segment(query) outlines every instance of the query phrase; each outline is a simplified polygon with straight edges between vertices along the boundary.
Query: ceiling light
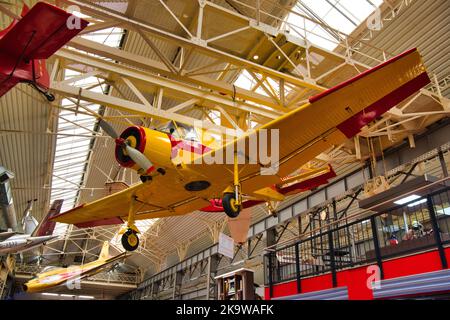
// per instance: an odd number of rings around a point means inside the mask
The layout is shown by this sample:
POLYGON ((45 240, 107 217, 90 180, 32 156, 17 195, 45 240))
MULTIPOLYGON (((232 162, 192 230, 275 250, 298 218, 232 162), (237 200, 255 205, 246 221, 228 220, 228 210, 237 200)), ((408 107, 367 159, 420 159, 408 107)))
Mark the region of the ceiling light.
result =
POLYGON ((427 202, 427 199, 422 199, 418 201, 408 205, 408 207, 413 207, 423 203, 427 202))
POLYGON ((64 297, 70 297, 71 298, 75 296, 67 294, 62 294, 59 296, 64 297))
POLYGON ((58 294, 52 293, 43 293, 40 295, 49 296, 58 296, 58 294))
POLYGON ((449 215, 450 217, 450 207, 446 207, 446 208, 439 210, 436 211, 436 213, 440 214, 449 215))
POLYGON ((413 201, 422 198, 419 196, 414 194, 403 198, 396 201, 393 202, 398 205, 402 205, 413 201))
POLYGON ((95 299, 95 297, 93 296, 88 296, 80 295, 79 298, 82 299, 95 299))
POLYGON ((259 55, 254 55, 253 58, 254 60, 258 60, 259 59, 259 55))
POLYGON ((413 178, 379 193, 368 197, 359 201, 359 208, 366 209, 380 213, 383 213, 395 208, 397 206, 411 204, 426 197, 428 194, 442 190, 449 186, 444 182, 441 182, 439 178, 426 174, 425 175, 413 178))

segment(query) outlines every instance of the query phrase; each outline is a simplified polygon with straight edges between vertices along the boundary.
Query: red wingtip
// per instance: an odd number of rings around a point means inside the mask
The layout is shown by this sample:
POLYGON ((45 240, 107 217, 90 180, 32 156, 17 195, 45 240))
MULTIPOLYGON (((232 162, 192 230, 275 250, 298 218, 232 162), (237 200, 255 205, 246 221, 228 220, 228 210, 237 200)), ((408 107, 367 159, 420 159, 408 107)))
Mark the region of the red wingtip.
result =
POLYGON ((28 13, 30 9, 29 9, 28 5, 24 4, 22 9, 21 16, 22 17, 23 17, 28 13))

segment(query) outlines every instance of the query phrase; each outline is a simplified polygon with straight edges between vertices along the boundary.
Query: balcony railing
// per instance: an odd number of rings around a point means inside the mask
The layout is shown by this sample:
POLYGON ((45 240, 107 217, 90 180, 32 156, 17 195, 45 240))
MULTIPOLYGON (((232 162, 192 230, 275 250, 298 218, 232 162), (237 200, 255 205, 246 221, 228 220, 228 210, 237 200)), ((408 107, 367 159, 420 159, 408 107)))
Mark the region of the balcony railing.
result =
MULTIPOLYGON (((295 280, 299 282, 302 278, 315 276, 331 272, 336 283, 336 271, 374 263, 381 265, 382 261, 390 258, 413 254, 424 250, 438 249, 441 253, 444 245, 450 245, 450 188, 447 187, 439 192, 429 195, 421 201, 412 201, 385 213, 376 215, 341 226, 321 231, 308 238, 287 246, 270 251, 265 256, 264 262, 266 283, 271 289, 274 284, 295 280)), ((442 264, 446 264, 445 256, 441 254, 442 264)))

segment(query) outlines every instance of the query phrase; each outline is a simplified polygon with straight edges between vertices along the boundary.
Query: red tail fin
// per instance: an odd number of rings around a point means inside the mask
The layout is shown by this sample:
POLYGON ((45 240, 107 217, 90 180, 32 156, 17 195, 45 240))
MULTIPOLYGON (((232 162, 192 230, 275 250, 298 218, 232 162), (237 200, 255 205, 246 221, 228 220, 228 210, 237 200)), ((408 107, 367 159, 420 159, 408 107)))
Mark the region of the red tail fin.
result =
POLYGON ((52 235, 53 232, 56 224, 56 222, 50 220, 52 217, 60 213, 63 202, 63 200, 55 200, 52 205, 47 215, 40 223, 33 234, 33 236, 45 236, 52 235))

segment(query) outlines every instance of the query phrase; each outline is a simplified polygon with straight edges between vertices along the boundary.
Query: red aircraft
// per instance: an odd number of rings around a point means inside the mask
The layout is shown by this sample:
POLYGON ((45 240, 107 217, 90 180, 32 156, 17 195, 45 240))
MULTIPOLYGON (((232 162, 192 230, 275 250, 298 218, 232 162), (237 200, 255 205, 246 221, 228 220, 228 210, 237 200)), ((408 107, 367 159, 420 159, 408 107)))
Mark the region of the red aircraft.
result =
POLYGON ((88 22, 80 18, 74 16, 56 7, 43 2, 38 2, 31 10, 26 6, 24 6, 20 18, 14 19, 10 26, 0 32, 0 97, 10 90, 18 83, 25 83, 29 84, 43 95, 50 101, 54 101, 55 97, 48 92, 50 81, 45 61, 87 26, 88 22), (74 19, 77 19, 77 23, 73 23, 74 19))

